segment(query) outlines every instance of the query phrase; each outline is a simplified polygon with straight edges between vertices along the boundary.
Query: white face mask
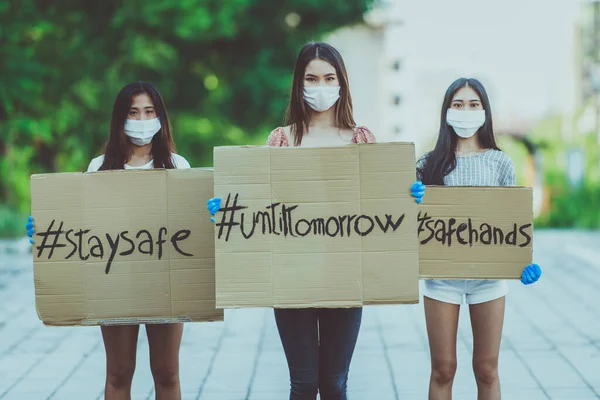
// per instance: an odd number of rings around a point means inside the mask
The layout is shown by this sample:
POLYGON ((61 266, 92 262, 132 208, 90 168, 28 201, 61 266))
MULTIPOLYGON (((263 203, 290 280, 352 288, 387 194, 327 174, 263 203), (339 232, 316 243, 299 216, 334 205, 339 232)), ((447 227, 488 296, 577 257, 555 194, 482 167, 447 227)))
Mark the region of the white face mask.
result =
POLYGON ((449 108, 447 111, 447 115, 446 117, 448 125, 452 126, 457 135, 462 138, 471 138, 485 122, 486 119, 485 114, 485 110, 463 111, 449 108))
POLYGON ((340 86, 319 86, 315 87, 304 87, 304 99, 311 108, 318 112, 323 112, 328 110, 336 103, 340 96, 340 86))
POLYGON ((161 128, 160 118, 155 118, 150 120, 134 120, 126 119, 124 129, 125 133, 130 139, 133 144, 139 146, 144 146, 150 143, 155 135, 161 128))

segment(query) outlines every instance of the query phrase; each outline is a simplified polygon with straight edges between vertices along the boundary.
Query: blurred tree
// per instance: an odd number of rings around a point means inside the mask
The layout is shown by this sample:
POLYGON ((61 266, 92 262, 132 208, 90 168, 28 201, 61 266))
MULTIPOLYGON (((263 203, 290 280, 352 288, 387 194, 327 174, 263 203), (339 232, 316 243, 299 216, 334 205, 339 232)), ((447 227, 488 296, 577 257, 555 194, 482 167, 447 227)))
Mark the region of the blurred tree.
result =
POLYGON ((158 0, 100 1, 0 0, 0 149, 0 202, 25 214, 29 209, 29 176, 33 173, 85 170, 90 159, 100 153, 107 134, 112 105, 119 88, 132 81, 147 80, 157 85, 168 106, 178 150, 196 166, 212 165, 212 148, 216 145, 263 142, 270 129, 282 123, 296 55, 304 42, 319 39, 323 34, 345 25, 359 22, 372 0, 158 0))

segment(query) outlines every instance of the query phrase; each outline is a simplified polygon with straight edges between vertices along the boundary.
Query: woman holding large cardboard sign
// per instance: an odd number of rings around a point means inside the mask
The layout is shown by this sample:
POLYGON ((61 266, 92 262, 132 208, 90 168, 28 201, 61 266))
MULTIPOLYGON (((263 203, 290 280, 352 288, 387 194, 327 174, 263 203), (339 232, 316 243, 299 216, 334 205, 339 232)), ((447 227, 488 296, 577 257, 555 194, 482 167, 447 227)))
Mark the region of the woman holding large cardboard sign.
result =
MULTIPOLYGON (((424 302, 432 365, 429 392, 429 399, 452 399, 452 385, 457 365, 456 349, 459 309, 464 297, 469 305, 473 332, 473 366, 478 388, 478 399, 500 399, 500 387, 498 373, 498 362, 505 307, 505 299, 508 289, 506 281, 464 281, 425 280, 424 302)), ((434 150, 424 155, 417 163, 417 175, 422 182, 419 186, 424 191, 423 185, 469 186, 515 186, 515 172, 512 160, 497 147, 493 133, 491 108, 485 89, 478 80, 461 78, 455 81, 447 90, 443 103, 439 136, 434 150)), ((536 282, 542 273, 540 267, 534 264, 526 267, 522 274, 522 283, 529 284, 536 282)))
MULTIPOLYGON (((291 97, 288 109, 288 126, 272 130, 266 145, 280 147, 294 146, 301 147, 313 147, 376 142, 374 135, 366 127, 357 127, 353 118, 351 97, 347 75, 342 57, 336 49, 326 43, 309 43, 301 49, 295 67, 291 97)), ((325 309, 308 308, 304 309, 274 309, 275 318, 289 368, 291 385, 290 400, 315 398, 319 391, 322 399, 346 399, 346 385, 350 364, 361 324, 362 308, 325 309)))
MULTIPOLYGON (((273 130, 267 140, 267 145, 277 147, 324 147, 375 142, 375 137, 367 128, 356 125, 353 116, 352 104, 347 75, 342 57, 336 49, 326 43, 309 43, 301 49, 295 67, 287 120, 288 126, 273 130)), ((349 369, 361 323, 362 308, 306 308, 302 309, 274 309, 275 318, 289 367, 291 385, 290 400, 301 400, 316 399, 317 393, 325 400, 335 399, 340 400, 346 399, 346 387, 349 369)), ((212 216, 221 209, 221 198, 215 198, 208 201, 208 209, 212 216)))
MULTIPOLYGON (((117 96, 112 113, 109 138, 103 155, 92 160, 87 171, 131 169, 174 168, 190 168, 189 163, 182 157, 176 154, 166 108, 162 98, 154 86, 145 82, 136 82, 124 86, 117 96)), ((183 329, 183 323, 171 324, 146 324, 146 330, 149 344, 151 369, 155 384, 156 399, 181 399, 181 393, 179 379, 179 351, 183 329)), ((131 386, 135 368, 139 325, 101 326, 106 353, 107 373, 105 387, 105 399, 127 399, 131 397, 131 386)), ((29 217, 27 228, 30 238, 34 233, 33 219, 29 217)), ((142 202, 151 200, 141 198, 142 202)))

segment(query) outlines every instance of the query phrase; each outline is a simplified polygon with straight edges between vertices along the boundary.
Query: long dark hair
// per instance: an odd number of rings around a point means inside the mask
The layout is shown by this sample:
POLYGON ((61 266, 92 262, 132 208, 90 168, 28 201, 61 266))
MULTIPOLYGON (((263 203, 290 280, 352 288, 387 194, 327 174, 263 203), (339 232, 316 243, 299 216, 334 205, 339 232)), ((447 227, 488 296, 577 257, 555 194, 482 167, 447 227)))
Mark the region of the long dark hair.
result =
POLYGON ((294 142, 297 147, 301 144, 303 136, 307 131, 310 123, 310 112, 309 107, 304 101, 303 88, 304 90, 304 77, 307 65, 312 61, 316 59, 320 59, 327 62, 335 68, 338 80, 340 84, 340 97, 338 101, 335 105, 335 123, 336 127, 344 129, 353 129, 356 125, 353 116, 353 109, 347 73, 341 54, 333 47, 327 43, 319 42, 311 42, 304 45, 299 54, 295 66, 290 101, 287 113, 287 123, 291 128, 291 132, 294 137, 294 142))
POLYGON ((480 98, 482 106, 485 111, 485 122, 482 127, 478 130, 477 137, 480 147, 484 149, 493 149, 500 150, 496 143, 493 131, 493 126, 491 108, 487 93, 481 82, 473 78, 460 78, 453 82, 446 91, 441 111, 440 125, 439 134, 435 148, 427 155, 421 168, 418 169, 417 173, 424 185, 444 185, 444 177, 456 168, 456 158, 457 136, 451 126, 447 124, 446 117, 447 111, 450 107, 454 96, 457 91, 467 85, 476 91, 480 98))
POLYGON ((156 115, 160 118, 161 128, 152 139, 152 155, 154 168, 175 169, 171 154, 175 152, 175 145, 172 139, 169 119, 164 101, 158 91, 150 82, 135 82, 124 86, 117 95, 113 108, 110 125, 110 131, 109 138, 105 146, 104 160, 99 170, 105 170, 124 169, 124 165, 131 159, 133 145, 124 132, 124 126, 134 97, 141 94, 147 94, 152 100, 156 115))

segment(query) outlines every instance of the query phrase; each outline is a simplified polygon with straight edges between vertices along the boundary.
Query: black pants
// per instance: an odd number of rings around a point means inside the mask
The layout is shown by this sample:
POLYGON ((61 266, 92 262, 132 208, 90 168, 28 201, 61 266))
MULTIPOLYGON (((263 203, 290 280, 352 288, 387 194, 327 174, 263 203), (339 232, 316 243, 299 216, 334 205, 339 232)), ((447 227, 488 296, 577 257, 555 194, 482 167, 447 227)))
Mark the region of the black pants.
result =
POLYGON ((362 308, 308 308, 306 309, 275 309, 275 318, 289 367, 291 385, 290 400, 315 400, 319 391, 321 400, 347 400, 346 387, 349 369, 360 327, 362 315, 362 308))

